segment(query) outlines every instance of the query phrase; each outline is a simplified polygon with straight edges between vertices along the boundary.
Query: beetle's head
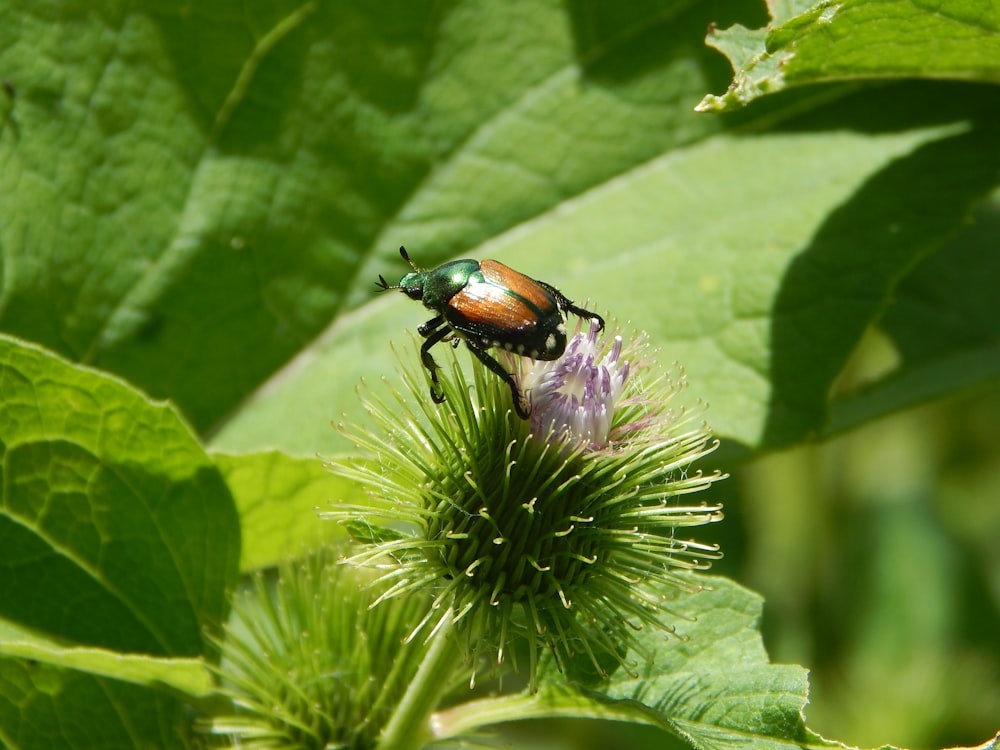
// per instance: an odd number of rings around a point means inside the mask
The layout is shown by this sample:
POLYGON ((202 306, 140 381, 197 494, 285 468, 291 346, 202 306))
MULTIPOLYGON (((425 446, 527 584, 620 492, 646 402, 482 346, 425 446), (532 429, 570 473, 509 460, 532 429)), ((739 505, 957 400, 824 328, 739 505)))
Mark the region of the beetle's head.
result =
POLYGON ((398 284, 390 285, 382 275, 379 276, 379 281, 375 284, 383 291, 394 289, 399 289, 412 299, 418 301, 423 299, 423 286, 426 273, 420 270, 412 261, 409 257, 404 247, 400 247, 400 253, 402 258, 408 262, 413 269, 413 272, 404 275, 398 284))
POLYGON ((398 284, 389 284, 383 275, 379 275, 379 280, 375 282, 380 291, 396 290, 397 289, 403 292, 412 299, 417 300, 422 300, 423 296, 423 285, 424 273, 420 272, 413 272, 405 275, 398 284))
POLYGON ((414 300, 422 300, 424 289, 424 280, 426 273, 415 271, 404 275, 397 287, 403 291, 407 296, 414 300))

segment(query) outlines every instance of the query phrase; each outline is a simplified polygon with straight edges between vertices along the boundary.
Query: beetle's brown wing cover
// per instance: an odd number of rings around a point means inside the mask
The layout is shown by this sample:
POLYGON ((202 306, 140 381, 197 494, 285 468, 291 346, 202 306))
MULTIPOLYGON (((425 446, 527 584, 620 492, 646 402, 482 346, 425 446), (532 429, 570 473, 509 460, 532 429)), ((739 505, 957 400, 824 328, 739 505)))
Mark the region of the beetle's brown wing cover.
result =
POLYGON ((469 282, 460 292, 451 298, 444 313, 450 324, 480 346, 502 346, 509 350, 537 358, 550 359, 558 357, 564 351, 566 338, 562 315, 556 300, 548 290, 529 277, 519 273, 496 261, 486 260, 481 263, 480 273, 470 277, 469 282))
POLYGON ((537 324, 537 313, 526 301, 491 283, 470 283, 449 301, 449 307, 460 315, 460 320, 448 315, 451 322, 473 327, 477 332, 508 332, 512 334, 531 330, 537 324))

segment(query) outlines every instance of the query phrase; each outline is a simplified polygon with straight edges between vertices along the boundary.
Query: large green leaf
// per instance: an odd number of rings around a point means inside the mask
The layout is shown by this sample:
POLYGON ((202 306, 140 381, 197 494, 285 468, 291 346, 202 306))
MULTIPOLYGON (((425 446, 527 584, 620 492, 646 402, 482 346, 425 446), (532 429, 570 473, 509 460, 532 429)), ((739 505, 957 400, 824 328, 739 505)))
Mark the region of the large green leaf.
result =
POLYGON ((191 432, 171 406, 151 401, 119 380, 70 363, 37 347, 0 335, 0 393, 4 394, 0 424, 0 616, 71 644, 167 656, 196 656, 205 652, 205 627, 219 625, 228 611, 227 592, 235 583, 239 550, 238 521, 228 489, 191 432))
POLYGON ((908 0, 823 0, 803 9, 804 2, 774 2, 776 16, 768 28, 752 30, 738 25, 726 30, 711 30, 707 41, 729 57, 735 70, 735 77, 726 94, 706 96, 699 106, 700 111, 736 109, 761 96, 802 84, 857 79, 913 77, 979 80, 1000 83, 1000 2, 996 0, 950 0, 946 3, 908 0))
POLYGON ((890 304, 878 321, 878 326, 894 345, 899 362, 884 377, 845 395, 834 404, 828 428, 832 432, 856 426, 887 412, 963 390, 1000 382, 1000 318, 995 313, 995 290, 1000 287, 1000 255, 997 251, 997 239, 1000 235, 1000 199, 995 198, 978 207, 973 225, 944 248, 926 259, 900 283, 890 304))
MULTIPOLYGON (((991 130, 956 131, 952 128, 869 134, 841 132, 805 132, 757 136, 719 136, 660 157, 488 244, 481 253, 498 256, 560 286, 573 298, 591 297, 591 306, 647 330, 660 346, 664 365, 678 359, 685 367, 694 393, 710 402, 709 418, 718 433, 756 448, 786 445, 827 428, 830 389, 867 326, 878 317, 898 280, 962 221, 967 207, 994 184, 1000 159, 991 130), (706 199, 705 175, 712 175, 712 200, 706 199)), ((346 318, 256 399, 249 401, 216 440, 231 451, 278 442, 295 453, 342 450, 336 435, 314 416, 318 405, 332 418, 338 408, 358 410, 345 396, 365 373, 394 369, 386 332, 412 330, 429 315, 400 294, 371 303, 346 318)))
POLYGON ((368 2, 280 2, 248 13, 243 2, 222 0, 185 6, 152 1, 62 2, 43 11, 33 0, 17 0, 0 7, 0 69, 13 95, 0 142, 0 195, 6 210, 0 240, 5 275, 0 306, 3 330, 46 344, 71 357, 120 373, 155 395, 172 397, 199 429, 212 425, 356 300, 370 296, 372 275, 363 264, 373 254, 390 257, 399 238, 424 249, 426 261, 468 248, 674 145, 720 129, 719 121, 695 116, 690 107, 705 89, 724 80, 721 62, 698 39, 710 17, 679 2, 617 10, 594 2, 567 7, 561 0, 503 5, 481 0, 450 4, 397 0, 372 8, 368 2))
POLYGON ((310 549, 346 538, 346 531, 337 524, 321 520, 317 511, 326 509, 331 503, 340 501, 364 503, 365 497, 360 487, 328 472, 318 458, 297 459, 275 451, 238 455, 214 454, 213 458, 225 478, 234 497, 241 518, 242 540, 241 570, 251 570, 275 565, 279 562, 301 556, 310 549))
POLYGON ((189 746, 185 707, 178 698, 154 689, 72 670, 56 668, 46 663, 0 657, 0 745, 6 748, 65 748, 69 750, 134 750, 138 748, 184 748, 189 746))
MULTIPOLYGON (((359 380, 392 370, 385 342, 420 323, 423 312, 400 301, 371 303, 376 275, 403 272, 394 248, 403 243, 427 267, 455 254, 494 255, 650 332, 664 359, 687 366, 696 395, 710 402, 716 431, 754 449, 779 446, 825 430, 828 388, 865 327, 909 265, 939 245, 995 180, 992 120, 933 149, 924 145, 947 134, 927 127, 953 122, 958 129, 998 107, 995 92, 903 87, 865 98, 844 91, 781 97, 732 121, 693 113, 698 98, 725 80, 724 60, 701 42, 706 24, 762 23, 744 3, 486 2, 383 4, 375 15, 364 2, 277 4, 248 16, 236 0, 215 0, 186 9, 154 3, 61 4, 46 14, 24 0, 0 7, 0 62, 6 84, 6 124, 0 135, 0 193, 9 218, 0 225, 0 327, 121 374, 154 395, 171 397, 200 430, 233 418, 216 445, 230 451, 282 449, 306 456, 345 448, 326 430, 327 421, 359 410, 351 391, 359 380), (828 290, 816 263, 843 263, 846 274, 828 290), (872 262, 871 275, 850 271, 872 262)), ((808 10, 799 3, 775 6, 785 24, 808 10)))
POLYGON ((724 578, 706 578, 701 582, 711 587, 694 594, 664 591, 665 605, 677 625, 678 638, 650 629, 643 633, 644 647, 654 656, 648 661, 640 658, 633 673, 621 668, 608 680, 588 689, 571 686, 549 661, 538 693, 501 697, 468 703, 440 712, 433 722, 443 736, 457 735, 488 724, 556 716, 611 719, 653 724, 684 738, 697 748, 777 748, 798 746, 835 747, 806 729, 802 712, 807 701, 806 673, 802 668, 769 664, 759 633, 761 599, 724 578))

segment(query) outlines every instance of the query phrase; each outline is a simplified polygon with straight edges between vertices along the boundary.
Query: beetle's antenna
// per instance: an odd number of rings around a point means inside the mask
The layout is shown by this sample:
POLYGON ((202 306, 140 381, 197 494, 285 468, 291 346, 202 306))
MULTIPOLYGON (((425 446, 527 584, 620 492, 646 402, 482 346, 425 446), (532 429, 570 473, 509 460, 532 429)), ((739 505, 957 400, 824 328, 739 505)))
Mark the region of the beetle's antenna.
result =
POLYGON ((421 272, 421 269, 416 266, 410 258, 404 246, 400 246, 399 250, 402 257, 411 267, 417 273, 421 272))
MULTIPOLYGON (((379 280, 374 283, 378 287, 380 291, 384 291, 403 288, 400 284, 390 285, 380 273, 379 280)), ((410 258, 404 246, 400 246, 399 250, 402 257, 411 267, 414 272, 420 273, 422 271, 413 262, 410 258)))

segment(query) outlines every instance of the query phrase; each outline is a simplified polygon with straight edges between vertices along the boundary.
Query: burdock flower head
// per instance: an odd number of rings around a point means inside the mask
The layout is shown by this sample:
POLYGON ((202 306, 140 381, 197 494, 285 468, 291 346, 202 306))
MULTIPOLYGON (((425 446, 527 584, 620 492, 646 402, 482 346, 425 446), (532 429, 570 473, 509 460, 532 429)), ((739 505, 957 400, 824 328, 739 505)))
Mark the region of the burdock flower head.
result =
MULTIPOLYGON (((198 729, 221 739, 196 746, 270 750, 296 748, 374 748, 382 737, 427 656, 422 644, 402 642, 423 616, 428 603, 414 597, 387 602, 385 606, 369 609, 374 572, 337 564, 338 549, 325 549, 301 559, 281 564, 276 576, 259 573, 234 601, 234 614, 219 645, 223 659, 216 669, 220 691, 230 702, 213 705, 214 715, 198 720, 198 729)), ((455 663, 454 668, 436 673, 438 695, 465 682, 463 665, 455 663)))
POLYGON ((669 587, 698 590, 691 572, 705 569, 718 554, 717 547, 687 539, 683 529, 722 519, 720 506, 687 502, 687 497, 722 477, 691 469, 692 464, 717 446, 700 416, 673 403, 684 381, 653 373, 641 338, 602 335, 595 323, 572 337, 561 359, 545 363, 511 356, 506 362, 533 405, 529 421, 516 417, 509 389, 475 361, 470 379, 453 354, 441 380, 446 401, 438 406, 427 397, 427 382, 415 366, 404 366, 405 395, 393 391, 391 401, 371 396, 364 403, 379 429, 344 428, 368 458, 331 462, 331 470, 366 484, 371 498, 370 506, 339 505, 325 516, 344 522, 362 547, 349 561, 380 567, 384 589, 377 601, 429 592, 432 602, 427 616, 410 635, 453 625, 469 658, 488 653, 502 664, 515 638, 527 640, 529 680, 534 684, 538 654, 547 647, 563 669, 580 654, 603 676, 609 663, 628 667, 630 651, 639 647, 636 631, 646 626, 672 631, 675 623, 665 604, 669 587))

